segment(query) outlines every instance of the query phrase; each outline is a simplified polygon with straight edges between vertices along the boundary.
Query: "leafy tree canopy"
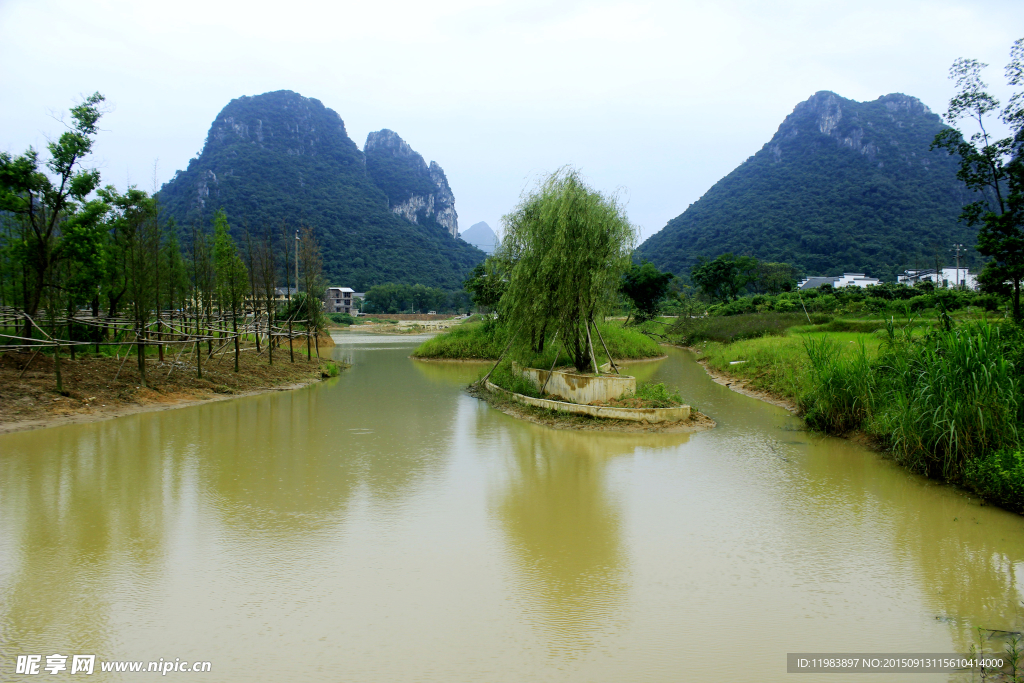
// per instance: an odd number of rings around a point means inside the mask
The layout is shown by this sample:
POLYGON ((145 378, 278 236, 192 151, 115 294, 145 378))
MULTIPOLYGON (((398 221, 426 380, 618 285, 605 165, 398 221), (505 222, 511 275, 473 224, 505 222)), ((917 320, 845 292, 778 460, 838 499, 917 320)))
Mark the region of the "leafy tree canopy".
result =
POLYGON ((755 259, 745 256, 737 257, 730 253, 726 253, 711 260, 700 258, 691 271, 691 278, 694 283, 706 296, 717 301, 728 301, 736 298, 755 277, 758 263, 755 259))
POLYGON ((525 197, 511 213, 503 217, 504 237, 495 257, 507 273, 508 285, 499 304, 500 313, 510 326, 513 340, 535 352, 541 352, 548 334, 557 333, 580 372, 595 361, 589 351, 589 325, 609 304, 618 287, 622 272, 627 268, 636 238, 636 229, 628 220, 622 206, 613 198, 607 197, 588 187, 575 169, 563 168, 546 179, 537 190, 525 197))
POLYGON ((669 272, 661 272, 651 263, 644 261, 641 265, 633 264, 624 272, 620 286, 619 291, 631 301, 636 310, 636 320, 640 322, 654 318, 658 315, 660 304, 668 292, 670 283, 674 276, 669 272))
POLYGON ((992 257, 979 279, 988 290, 1002 289, 1001 282, 1010 282, 1013 300, 1013 318, 1022 321, 1020 301, 1021 282, 1024 278, 1024 37, 1014 43, 1006 73, 1009 86, 1017 88, 1006 107, 1000 110, 999 102, 987 92, 988 85, 982 80, 981 72, 987 65, 972 59, 957 59, 950 70, 950 78, 955 81, 957 92, 950 101, 945 120, 955 127, 963 119, 971 119, 977 130, 967 139, 959 128, 949 128, 936 135, 933 145, 959 157, 958 177, 969 187, 979 192, 976 199, 964 207, 961 216, 968 226, 979 226, 977 249, 981 254, 992 257), (1011 135, 1000 139, 993 137, 986 128, 986 120, 995 113, 1010 127, 1011 135))

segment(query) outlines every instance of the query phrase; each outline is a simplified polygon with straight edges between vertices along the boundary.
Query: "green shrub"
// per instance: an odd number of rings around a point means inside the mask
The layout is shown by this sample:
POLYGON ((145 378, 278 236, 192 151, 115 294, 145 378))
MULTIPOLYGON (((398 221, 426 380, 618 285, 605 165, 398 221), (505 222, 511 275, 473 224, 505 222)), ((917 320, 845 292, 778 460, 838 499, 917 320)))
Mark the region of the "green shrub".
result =
POLYGON ((355 319, 348 313, 330 313, 328 316, 333 323, 343 325, 351 325, 355 323, 355 319))
POLYGON ((964 483, 980 495, 991 501, 1016 512, 1024 513, 1024 450, 1016 449, 1004 449, 999 451, 991 452, 982 457, 968 459, 964 472, 964 483))

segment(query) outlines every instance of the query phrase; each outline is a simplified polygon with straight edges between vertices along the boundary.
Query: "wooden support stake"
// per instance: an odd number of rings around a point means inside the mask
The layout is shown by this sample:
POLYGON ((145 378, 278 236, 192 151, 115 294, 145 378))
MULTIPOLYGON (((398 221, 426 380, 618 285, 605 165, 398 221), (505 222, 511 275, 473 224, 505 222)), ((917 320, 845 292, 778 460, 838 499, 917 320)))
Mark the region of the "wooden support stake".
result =
POLYGON ((596 375, 600 376, 600 371, 596 361, 596 357, 593 348, 592 339, 591 337, 589 319, 586 324, 587 340, 588 348, 594 371, 596 375))
POLYGON ((621 374, 618 367, 615 363, 612 357, 600 331, 598 326, 594 322, 594 328, 596 332, 609 359, 610 364, 617 374, 621 374))
MULTIPOLYGON (((543 395, 547 385, 553 373, 553 370, 557 362, 559 355, 559 348, 556 347, 556 351, 549 373, 544 382, 540 390, 541 395, 543 395)), ((552 341, 552 346, 554 346, 556 340, 558 335, 556 331, 555 337, 552 341)))
POLYGON ((477 383, 481 385, 485 385, 490 376, 497 367, 512 344, 515 338, 516 334, 518 334, 519 329, 518 327, 515 334, 511 335, 508 342, 502 352, 499 356, 498 360, 488 373, 477 383))

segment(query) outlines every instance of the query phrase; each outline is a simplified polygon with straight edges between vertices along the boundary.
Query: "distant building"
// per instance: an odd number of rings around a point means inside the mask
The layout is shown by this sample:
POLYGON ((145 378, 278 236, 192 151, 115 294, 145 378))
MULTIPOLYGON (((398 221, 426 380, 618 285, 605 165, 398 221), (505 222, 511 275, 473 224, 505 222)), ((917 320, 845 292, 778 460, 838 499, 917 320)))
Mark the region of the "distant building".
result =
POLYGON ((923 281, 930 281, 939 287, 953 287, 962 286, 974 290, 978 289, 977 276, 968 272, 967 268, 953 268, 941 268, 938 272, 934 269, 923 269, 907 270, 902 274, 897 276, 897 282, 911 286, 923 281))
POLYGON ((274 297, 276 301, 285 301, 290 297, 294 297, 298 292, 297 288, 292 287, 284 288, 277 287, 274 291, 274 297))
POLYGON ((325 309, 327 313, 344 313, 358 315, 358 311, 353 307, 353 296, 355 293, 353 289, 346 287, 328 287, 326 292, 325 303, 325 309))
POLYGON ((864 288, 868 286, 881 284, 878 279, 869 277, 862 273, 845 273, 841 276, 808 277, 799 283, 798 289, 802 290, 809 289, 816 289, 826 284, 830 285, 834 288, 853 286, 864 288))

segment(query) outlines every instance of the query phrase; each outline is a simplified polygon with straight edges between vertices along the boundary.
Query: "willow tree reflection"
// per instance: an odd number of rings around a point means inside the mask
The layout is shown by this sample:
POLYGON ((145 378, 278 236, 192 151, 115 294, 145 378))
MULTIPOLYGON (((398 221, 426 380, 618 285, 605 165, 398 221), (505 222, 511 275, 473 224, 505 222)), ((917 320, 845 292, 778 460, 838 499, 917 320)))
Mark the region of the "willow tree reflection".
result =
POLYGON ((617 438, 625 435, 582 433, 551 430, 524 423, 507 433, 511 440, 509 475, 503 490, 492 500, 492 509, 508 540, 508 553, 515 569, 518 588, 524 596, 534 617, 565 646, 583 646, 615 617, 627 588, 628 560, 622 537, 622 510, 607 489, 606 476, 607 457, 616 453, 632 452, 637 440, 617 438))

